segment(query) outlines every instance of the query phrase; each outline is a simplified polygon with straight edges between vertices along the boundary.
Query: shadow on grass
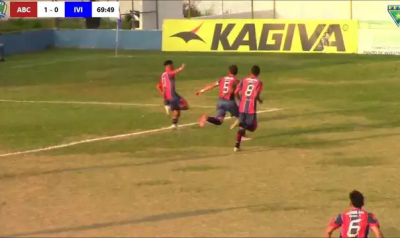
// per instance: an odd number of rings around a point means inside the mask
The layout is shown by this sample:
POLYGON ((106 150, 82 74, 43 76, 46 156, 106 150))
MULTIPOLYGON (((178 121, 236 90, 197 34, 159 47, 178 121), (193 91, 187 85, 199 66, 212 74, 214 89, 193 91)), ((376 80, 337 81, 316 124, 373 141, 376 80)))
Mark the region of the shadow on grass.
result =
POLYGON ((102 223, 98 223, 74 227, 69 227, 52 229, 35 231, 31 232, 2 235, 5 237, 28 236, 45 235, 50 235, 65 232, 75 232, 84 231, 109 227, 121 226, 126 225, 132 225, 151 222, 159 222, 177 219, 207 215, 219 213, 236 210, 247 209, 252 209, 265 206, 260 204, 261 205, 252 205, 248 206, 234 207, 215 209, 205 209, 190 211, 169 213, 150 216, 142 218, 119 221, 106 222, 102 223))
POLYGON ((171 181, 167 180, 153 180, 151 181, 145 181, 136 183, 135 185, 139 187, 146 186, 152 186, 167 185, 172 183, 171 181))
POLYGON ((384 159, 380 158, 370 157, 358 157, 354 158, 330 158, 328 159, 326 158, 318 162, 318 164, 326 166, 336 166, 355 167, 360 167, 375 166, 384 165, 385 163, 384 159))
POLYGON ((216 170, 226 168, 222 166, 219 166, 205 165, 201 165, 199 166, 191 166, 181 167, 173 169, 173 171, 180 172, 202 172, 212 170, 216 170))
MULTIPOLYGON (((198 160, 202 159, 206 159, 211 158, 209 154, 206 155, 192 156, 184 158, 173 159, 161 160, 156 160, 140 163, 124 163, 109 165, 102 165, 94 166, 80 167, 61 169, 57 169, 46 171, 42 171, 36 172, 36 171, 14 174, 6 174, 0 175, 0 180, 9 179, 30 177, 33 176, 39 176, 62 173, 87 171, 107 169, 111 169, 128 167, 141 166, 155 165, 171 163, 177 162, 198 160)), ((241 154, 257 153, 265 150, 260 149, 255 149, 253 150, 247 150, 242 152, 241 154)), ((232 153, 221 153, 213 155, 214 158, 219 157, 232 156, 232 153)), ((200 171, 199 170, 203 171, 208 168, 188 168, 192 171, 195 170, 200 171)), ((213 169, 218 169, 216 168, 213 167, 213 169)))
POLYGON ((287 211, 296 211, 308 209, 309 208, 298 206, 288 206, 280 204, 267 204, 258 207, 252 208, 251 207, 250 212, 259 213, 268 212, 287 211))
MULTIPOLYGON (((332 140, 312 139, 302 138, 298 136, 311 134, 336 132, 357 131, 380 128, 391 128, 400 126, 400 120, 377 124, 365 125, 349 124, 349 123, 327 126, 295 129, 257 137, 257 141, 252 141, 256 143, 259 139, 274 138, 273 140, 266 143, 261 140, 262 146, 269 146, 269 148, 264 147, 264 148, 252 150, 244 150, 239 154, 245 154, 261 152, 269 150, 273 148, 308 148, 340 146, 346 143, 355 141, 387 137, 398 136, 400 135, 400 133, 390 133, 357 137, 353 138, 332 140), (288 137, 293 138, 288 141, 287 139, 280 141, 275 139, 276 137, 288 137)), ((0 180, 17 178, 21 178, 33 176, 38 176, 71 172, 75 172, 96 170, 109 169, 138 166, 156 165, 176 162, 197 160, 210 158, 210 154, 205 155, 189 156, 182 158, 177 158, 162 160, 156 160, 140 163, 124 163, 109 165, 104 165, 80 167, 61 169, 57 169, 45 171, 31 171, 20 173, 12 173, 0 175, 0 180)), ((304 117, 318 115, 337 113, 345 113, 369 110, 381 107, 367 107, 365 108, 347 110, 337 110, 317 112, 313 112, 304 114, 289 115, 260 119, 265 121, 287 119, 298 117, 304 117)), ((219 153, 211 156, 214 157, 233 156, 233 153, 219 153)), ((190 168, 186 171, 203 170, 210 170, 207 168, 190 168)))
POLYGON ((397 136, 400 136, 400 133, 386 133, 388 134, 384 134, 365 136, 345 139, 331 140, 323 140, 317 141, 319 140, 302 141, 285 144, 280 145, 280 147, 292 147, 301 148, 329 146, 334 146, 343 145, 348 142, 353 142, 363 140, 381 138, 397 136))
POLYGON ((367 107, 348 109, 329 110, 323 111, 316 111, 298 114, 286 114, 268 117, 261 117, 258 119, 261 123, 263 121, 282 120, 306 117, 322 115, 338 114, 339 115, 349 115, 349 113, 353 115, 356 113, 359 113, 372 112, 377 110, 387 108, 383 106, 374 106, 372 107, 367 107))
MULTIPOLYGON (((202 159, 206 159, 210 158, 210 154, 193 157, 181 158, 176 159, 160 160, 150 161, 142 163, 123 163, 111 165, 106 165, 92 166, 72 168, 62 169, 58 169, 46 171, 18 173, 19 174, 6 174, 0 175, 0 180, 9 179, 29 177, 63 173, 98 170, 120 168, 126 167, 143 166, 164 164, 177 162, 198 160, 202 159)), ((295 140, 288 143, 283 142, 283 143, 273 146, 273 148, 269 148, 265 147, 260 149, 256 149, 244 150, 239 155, 263 152, 270 150, 274 148, 305 148, 313 147, 334 146, 342 145, 348 142, 351 142, 363 140, 399 136, 400 136, 400 133, 387 133, 383 134, 355 137, 346 139, 330 140, 295 140)), ((214 159, 216 157, 235 156, 231 153, 223 153, 219 154, 213 155, 214 159)))

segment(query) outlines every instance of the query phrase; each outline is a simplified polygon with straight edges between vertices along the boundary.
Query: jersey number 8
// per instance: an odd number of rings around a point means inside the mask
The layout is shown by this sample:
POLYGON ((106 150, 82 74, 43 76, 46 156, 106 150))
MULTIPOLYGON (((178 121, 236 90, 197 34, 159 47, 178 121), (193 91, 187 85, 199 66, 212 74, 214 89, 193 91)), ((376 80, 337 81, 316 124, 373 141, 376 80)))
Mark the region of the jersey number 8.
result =
POLYGON ((254 89, 254 85, 253 84, 249 84, 247 87, 247 88, 245 92, 245 96, 249 97, 250 96, 251 96, 254 89))

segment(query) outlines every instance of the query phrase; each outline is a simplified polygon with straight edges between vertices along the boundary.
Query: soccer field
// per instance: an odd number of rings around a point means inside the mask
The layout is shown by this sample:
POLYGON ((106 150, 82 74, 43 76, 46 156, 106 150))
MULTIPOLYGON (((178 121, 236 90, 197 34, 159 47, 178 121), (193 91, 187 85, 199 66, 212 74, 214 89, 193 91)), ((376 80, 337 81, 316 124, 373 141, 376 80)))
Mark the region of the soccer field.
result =
POLYGON ((366 197, 366 209, 376 215, 386 236, 400 236, 400 188, 396 185, 400 178, 400 76, 399 58, 386 56, 271 54, 124 52, 116 58, 111 51, 69 50, 52 50, 46 52, 9 57, 0 67, 0 236, 74 237, 105 236, 198 236, 297 236, 320 237, 331 219, 349 207, 348 192, 358 188, 366 197), (202 114, 214 115, 217 98, 217 89, 196 97, 195 92, 224 75, 230 64, 238 64, 240 78, 248 75, 252 64, 261 66, 261 78, 264 83, 263 103, 260 107, 258 130, 250 135, 254 140, 244 142, 241 153, 233 153, 236 131, 228 129, 232 121, 227 121, 221 128, 210 125, 199 129, 197 122, 202 114), (180 124, 185 126, 174 132, 162 129, 171 125, 171 118, 165 115, 162 100, 156 89, 165 59, 173 59, 176 65, 186 63, 186 69, 177 76, 177 91, 188 100, 191 109, 182 113, 180 124))

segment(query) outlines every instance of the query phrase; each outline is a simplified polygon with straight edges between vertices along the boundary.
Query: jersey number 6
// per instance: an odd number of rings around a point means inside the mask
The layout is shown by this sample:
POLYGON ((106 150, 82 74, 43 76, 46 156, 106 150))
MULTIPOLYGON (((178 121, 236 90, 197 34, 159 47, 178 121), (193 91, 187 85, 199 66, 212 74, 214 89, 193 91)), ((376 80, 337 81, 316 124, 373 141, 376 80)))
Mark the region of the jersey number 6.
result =
POLYGON ((357 237, 360 230, 360 226, 359 224, 361 221, 361 219, 355 219, 357 220, 352 220, 349 225, 347 233, 348 238, 349 237, 357 237))

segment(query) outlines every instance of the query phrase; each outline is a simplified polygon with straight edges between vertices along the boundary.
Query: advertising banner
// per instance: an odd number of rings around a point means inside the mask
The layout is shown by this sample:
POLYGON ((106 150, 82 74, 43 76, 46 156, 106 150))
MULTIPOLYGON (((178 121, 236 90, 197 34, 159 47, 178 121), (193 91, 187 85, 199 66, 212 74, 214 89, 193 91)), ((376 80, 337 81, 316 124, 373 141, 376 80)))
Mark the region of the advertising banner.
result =
POLYGON ((358 21, 346 20, 245 20, 230 19, 226 20, 216 19, 214 20, 165 20, 163 26, 163 36, 162 47, 163 51, 231 52, 275 52, 298 53, 357 53, 358 35, 358 21))
POLYGON ((396 27, 397 26, 390 22, 385 24, 382 23, 378 24, 379 23, 368 24, 368 27, 364 27, 365 23, 363 23, 363 27, 359 29, 359 34, 358 53, 361 54, 399 55, 400 55, 400 28, 396 27))

